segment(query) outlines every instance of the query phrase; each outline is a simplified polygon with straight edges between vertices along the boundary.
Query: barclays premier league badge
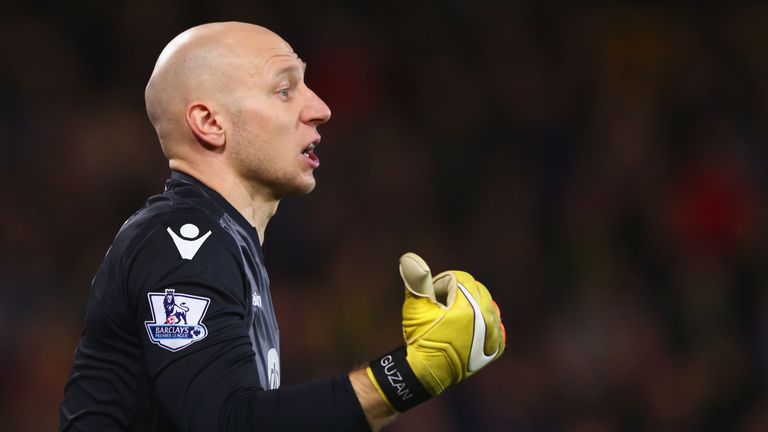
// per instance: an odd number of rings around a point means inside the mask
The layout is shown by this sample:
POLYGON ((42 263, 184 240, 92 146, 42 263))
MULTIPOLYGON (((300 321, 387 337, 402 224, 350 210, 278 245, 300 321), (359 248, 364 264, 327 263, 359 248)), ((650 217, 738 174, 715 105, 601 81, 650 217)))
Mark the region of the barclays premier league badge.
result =
POLYGON ((206 313, 210 302, 208 298, 178 293, 173 289, 166 289, 164 293, 148 293, 148 298, 152 312, 153 320, 144 322, 151 342, 171 351, 177 351, 205 338, 208 333, 207 328, 202 324, 202 320, 206 313))

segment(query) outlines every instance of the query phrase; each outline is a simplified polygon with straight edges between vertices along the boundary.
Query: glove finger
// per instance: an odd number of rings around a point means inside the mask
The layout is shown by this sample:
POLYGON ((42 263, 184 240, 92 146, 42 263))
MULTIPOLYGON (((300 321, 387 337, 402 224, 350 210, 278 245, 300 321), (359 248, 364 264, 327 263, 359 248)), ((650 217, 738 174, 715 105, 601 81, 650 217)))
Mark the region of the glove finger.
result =
POLYGON ((500 323, 500 328, 502 335, 503 336, 501 342, 500 340, 500 345, 499 354, 498 352, 497 358, 503 353, 506 347, 506 339, 507 339, 505 327, 503 323, 500 323))
POLYGON ((502 346, 505 335, 501 321, 500 310, 495 301, 493 300, 489 291, 486 286, 477 280, 475 284, 477 292, 476 298, 481 308, 486 326, 486 341, 484 349, 486 353, 492 353, 498 349, 499 356, 503 348, 502 346))
POLYGON ((438 275, 433 278, 434 296, 436 302, 445 308, 452 306, 455 299, 457 287, 457 277, 455 273, 450 271, 446 271, 438 275))
POLYGON ((505 349, 507 337, 506 330, 502 320, 501 315, 500 309, 496 301, 492 301, 493 305, 494 305, 496 310, 499 317, 499 322, 502 338, 500 342, 501 350, 500 348, 499 356, 505 349))

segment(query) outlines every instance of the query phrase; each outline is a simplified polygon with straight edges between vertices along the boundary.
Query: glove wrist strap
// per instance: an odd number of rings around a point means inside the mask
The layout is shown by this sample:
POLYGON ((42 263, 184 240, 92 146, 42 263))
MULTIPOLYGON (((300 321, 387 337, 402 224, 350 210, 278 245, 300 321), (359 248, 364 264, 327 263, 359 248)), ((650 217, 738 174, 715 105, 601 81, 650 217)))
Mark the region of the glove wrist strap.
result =
POLYGON ((427 400, 432 397, 416 376, 407 361, 407 352, 404 345, 374 361, 369 364, 371 372, 378 384, 379 388, 388 402, 399 412, 403 412, 427 400))

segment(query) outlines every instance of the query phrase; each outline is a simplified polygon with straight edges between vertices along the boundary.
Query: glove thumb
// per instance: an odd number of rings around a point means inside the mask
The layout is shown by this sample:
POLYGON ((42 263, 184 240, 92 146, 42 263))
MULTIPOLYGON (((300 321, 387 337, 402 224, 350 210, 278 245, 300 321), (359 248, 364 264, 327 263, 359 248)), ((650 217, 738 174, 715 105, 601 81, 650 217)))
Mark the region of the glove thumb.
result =
POLYGON ((400 257, 400 272, 406 288, 409 292, 418 297, 426 298, 430 299, 433 303, 438 304, 444 307, 447 306, 446 302, 446 298, 451 286, 455 284, 455 276, 451 273, 446 273, 442 274, 434 281, 429 267, 423 259, 414 253, 409 252, 400 257), (437 300, 436 295, 439 296, 442 302, 437 300), (437 281, 437 287, 434 285, 437 281))

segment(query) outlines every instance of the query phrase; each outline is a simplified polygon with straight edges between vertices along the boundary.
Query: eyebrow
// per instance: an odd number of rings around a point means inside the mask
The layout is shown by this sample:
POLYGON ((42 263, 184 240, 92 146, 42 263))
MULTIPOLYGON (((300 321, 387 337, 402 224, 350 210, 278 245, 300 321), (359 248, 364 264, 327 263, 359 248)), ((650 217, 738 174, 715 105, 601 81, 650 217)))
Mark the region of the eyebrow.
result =
POLYGON ((274 76, 276 77, 293 72, 299 75, 303 75, 306 70, 306 62, 297 57, 297 59, 300 63, 300 67, 294 63, 282 67, 275 72, 274 76))

